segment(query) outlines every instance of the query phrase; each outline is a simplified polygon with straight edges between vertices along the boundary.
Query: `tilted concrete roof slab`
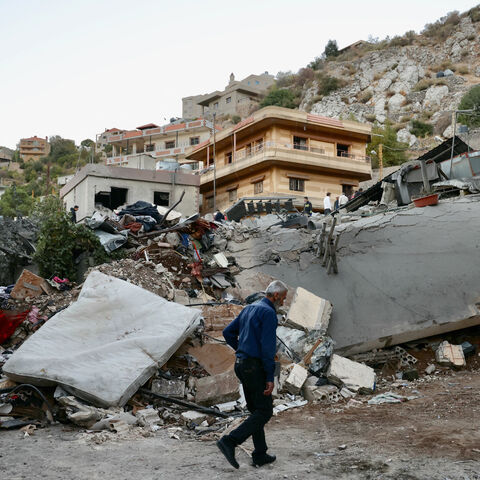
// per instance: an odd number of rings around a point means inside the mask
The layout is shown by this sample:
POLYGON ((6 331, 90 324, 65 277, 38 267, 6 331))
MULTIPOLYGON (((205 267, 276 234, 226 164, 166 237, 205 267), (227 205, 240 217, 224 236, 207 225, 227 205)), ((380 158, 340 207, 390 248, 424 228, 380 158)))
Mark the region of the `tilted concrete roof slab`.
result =
POLYGON ((441 202, 436 206, 422 208, 407 208, 361 219, 356 222, 343 226, 338 249, 338 275, 328 275, 319 262, 304 263, 301 269, 285 261, 253 267, 254 269, 284 281, 289 285, 300 286, 332 302, 333 310, 328 333, 336 342, 336 350, 346 355, 384 347, 480 324, 480 194, 441 202))

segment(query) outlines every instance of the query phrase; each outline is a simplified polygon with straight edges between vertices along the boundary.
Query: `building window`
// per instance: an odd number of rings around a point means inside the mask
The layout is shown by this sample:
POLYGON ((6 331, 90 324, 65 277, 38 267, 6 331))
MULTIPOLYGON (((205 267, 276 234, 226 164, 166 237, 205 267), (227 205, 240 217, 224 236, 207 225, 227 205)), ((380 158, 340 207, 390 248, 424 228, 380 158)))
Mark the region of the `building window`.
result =
POLYGON ((257 140, 256 143, 256 149, 257 151, 261 151, 263 150, 263 146, 264 142, 262 137, 261 139, 257 140))
POLYGON ((155 145, 153 144, 148 144, 146 145, 145 146, 145 152, 153 152, 155 148, 155 145))
POLYGON ((212 209, 214 206, 214 197, 212 196, 206 198, 206 205, 208 209, 212 209))
POLYGON ((217 109, 218 109, 219 104, 217 103, 219 102, 215 102, 214 104, 214 108, 217 109))
POLYGON ((231 164, 232 162, 232 152, 227 152, 225 156, 226 164, 231 164))
POLYGON ((299 137, 295 136, 293 138, 293 147, 294 149, 303 150, 308 150, 307 143, 307 139, 303 137, 299 137))
POLYGON ((256 85, 259 85, 259 81, 257 79, 255 82, 256 85))
POLYGON ((341 144, 337 144, 337 156, 340 157, 348 157, 349 151, 349 146, 347 145, 341 144))
POLYGON ((254 184, 254 194, 258 194, 263 193, 263 181, 259 181, 254 184))
POLYGON ((155 205, 168 207, 169 205, 169 192, 163 192, 155 191, 154 194, 154 198, 153 202, 155 205))
POLYGON ((166 149, 170 149, 175 148, 175 142, 174 140, 172 141, 166 141, 165 143, 165 147, 166 149))
POLYGON ((200 144, 199 143, 199 138, 198 136, 196 137, 190 137, 190 144, 191 146, 196 145, 200 144))
POLYGON ((251 144, 247 144, 245 148, 245 153, 247 157, 251 155, 252 153, 252 146, 251 144))
POLYGON ((112 187, 111 186, 110 191, 101 191, 95 194, 94 199, 94 203, 102 205, 112 210, 116 209, 118 207, 127 203, 127 199, 128 189, 112 187))
POLYGON ((227 105, 229 103, 231 103, 231 97, 227 97, 226 100, 227 105))
POLYGON ((294 191, 304 192, 305 190, 305 179, 291 178, 289 180, 289 190, 294 191))
POLYGON ((229 191, 229 201, 232 202, 237 200, 237 189, 233 189, 229 191))

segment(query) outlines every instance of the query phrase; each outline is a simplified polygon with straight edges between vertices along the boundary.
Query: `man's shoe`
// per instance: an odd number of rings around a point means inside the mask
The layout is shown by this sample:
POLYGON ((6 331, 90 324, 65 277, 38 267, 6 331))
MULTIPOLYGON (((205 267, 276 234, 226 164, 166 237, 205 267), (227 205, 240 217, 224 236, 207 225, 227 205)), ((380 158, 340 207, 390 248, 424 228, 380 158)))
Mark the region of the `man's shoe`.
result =
POLYGON ((254 457, 252 456, 253 465, 257 467, 261 467, 262 466, 273 462, 277 459, 275 455, 270 455, 265 453, 264 455, 258 457, 254 457))
POLYGON ((235 458, 235 447, 229 439, 225 437, 223 437, 215 443, 227 460, 235 469, 239 469, 239 465, 235 458))

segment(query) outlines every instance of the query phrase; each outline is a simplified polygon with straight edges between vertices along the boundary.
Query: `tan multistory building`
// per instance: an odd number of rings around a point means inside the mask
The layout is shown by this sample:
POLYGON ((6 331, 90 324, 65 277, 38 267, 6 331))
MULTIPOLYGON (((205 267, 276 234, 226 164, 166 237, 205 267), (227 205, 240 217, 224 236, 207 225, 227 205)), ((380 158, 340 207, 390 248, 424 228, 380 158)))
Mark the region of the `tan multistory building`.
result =
POLYGON ((34 161, 39 159, 48 155, 50 151, 50 145, 48 142, 48 137, 42 138, 36 136, 21 139, 19 145, 18 144, 20 157, 24 162, 34 161))
POLYGON ((308 196, 315 210, 322 210, 325 193, 331 192, 332 201, 343 192, 350 195, 360 182, 371 178, 371 164, 366 152, 366 146, 370 139, 371 127, 366 124, 329 118, 278 107, 265 107, 238 124, 217 134, 214 145, 213 138, 196 148, 187 158, 209 168, 201 175, 200 190, 202 197, 202 213, 212 212, 214 206, 223 211, 242 198, 286 196, 293 198, 296 207, 302 207, 304 196, 308 196), (215 147, 216 168, 213 168, 215 147), (214 202, 214 183, 216 193, 214 202))
MULTIPOLYGON (((132 168, 156 170, 162 168, 162 163, 167 164, 180 163, 178 164, 191 163, 185 160, 187 154, 196 146, 207 140, 213 130, 213 123, 201 118, 193 121, 177 121, 163 126, 159 126, 152 123, 138 127, 134 130, 122 130, 116 129, 106 136, 106 144, 111 145, 113 149, 107 154, 106 165, 113 166, 120 166, 132 168)), ((217 130, 221 129, 217 126, 217 130)))
POLYGON ((248 116, 254 108, 258 108, 259 103, 268 90, 274 84, 274 77, 266 72, 260 75, 250 75, 240 81, 236 81, 233 72, 230 76, 229 83, 223 91, 215 91, 208 94, 186 97, 182 98, 182 116, 185 118, 194 118, 202 116, 208 117, 212 117, 214 112, 219 118, 238 116, 241 118, 248 116))

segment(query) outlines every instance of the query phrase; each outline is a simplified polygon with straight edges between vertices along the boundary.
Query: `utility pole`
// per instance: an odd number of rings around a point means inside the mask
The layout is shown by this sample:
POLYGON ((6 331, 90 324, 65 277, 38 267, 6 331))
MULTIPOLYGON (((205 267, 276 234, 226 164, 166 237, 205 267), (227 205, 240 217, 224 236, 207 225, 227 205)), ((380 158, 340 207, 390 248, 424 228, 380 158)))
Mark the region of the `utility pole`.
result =
POLYGON ((383 145, 381 142, 378 146, 378 151, 379 169, 379 180, 380 182, 383 178, 383 145))
POLYGON ((213 115, 213 164, 214 162, 213 169, 214 174, 213 187, 213 208, 215 213, 216 211, 216 112, 214 112, 213 115))

